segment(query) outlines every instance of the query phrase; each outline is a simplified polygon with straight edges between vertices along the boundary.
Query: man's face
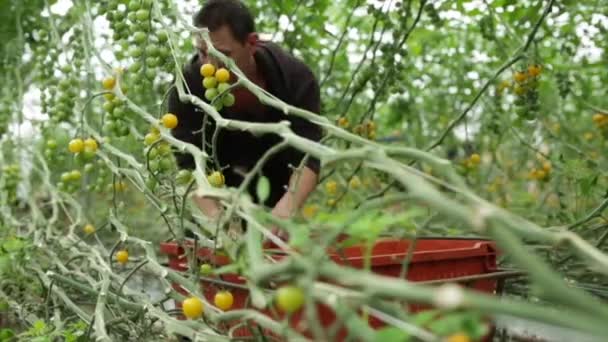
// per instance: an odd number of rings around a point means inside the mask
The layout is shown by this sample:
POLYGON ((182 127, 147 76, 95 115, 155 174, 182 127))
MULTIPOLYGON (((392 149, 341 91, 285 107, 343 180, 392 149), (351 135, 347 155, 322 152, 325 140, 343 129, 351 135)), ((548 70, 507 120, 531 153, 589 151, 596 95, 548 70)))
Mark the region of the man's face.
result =
MULTIPOLYGON (((257 40, 257 35, 253 32, 244 43, 242 43, 236 39, 227 25, 225 25, 209 34, 211 41, 216 49, 228 57, 233 59, 237 65, 242 71, 247 72, 250 70, 253 63, 253 59, 252 57, 255 51, 255 44, 257 40)), ((211 63, 219 67, 223 66, 219 59, 208 54, 205 42, 200 38, 197 42, 198 53, 201 64, 211 63)))

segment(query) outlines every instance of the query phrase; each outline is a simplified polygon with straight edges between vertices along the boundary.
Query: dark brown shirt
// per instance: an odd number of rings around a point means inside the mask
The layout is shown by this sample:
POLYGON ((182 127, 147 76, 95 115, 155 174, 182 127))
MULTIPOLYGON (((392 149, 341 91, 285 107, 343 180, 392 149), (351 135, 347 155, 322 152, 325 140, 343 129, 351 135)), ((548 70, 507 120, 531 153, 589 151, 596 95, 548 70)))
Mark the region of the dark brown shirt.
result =
MULTIPOLYGON (((268 42, 260 43, 254 56, 259 72, 264 78, 266 90, 288 104, 316 113, 320 113, 320 94, 318 82, 310 69, 302 62, 283 50, 275 44, 268 42)), ((282 138, 274 133, 256 136, 248 132, 221 129, 217 141, 217 156, 228 186, 238 186, 243 180, 242 171, 247 172, 252 169, 265 152, 273 146, 281 142, 282 138)), ((291 129, 299 136, 318 142, 323 135, 320 127, 304 119, 291 115, 287 115, 280 110, 259 104, 248 106, 239 105, 222 109, 220 113, 225 118, 252 122, 273 123, 285 120, 289 121, 291 129)), ((287 147, 269 159, 261 171, 271 182, 271 194, 264 204, 268 206, 274 206, 285 192, 292 172, 289 166, 297 167, 305 155, 295 148, 287 147)), ((180 102, 175 88, 169 93, 168 104, 168 111, 177 115, 179 124, 171 133, 178 139, 194 144, 202 149, 202 135, 201 131, 206 114, 191 104, 180 102)), ((196 54, 184 68, 184 77, 192 94, 204 99, 204 90, 199 70, 201 65, 196 54)), ((212 138, 215 127, 214 121, 209 115, 205 129, 205 151, 212 157, 212 138)), ((175 152, 179 168, 194 169, 194 162, 191 154, 175 152)), ((318 174, 320 169, 319 159, 310 156, 306 165, 318 174)), ((248 190, 254 200, 258 202, 255 189, 257 181, 257 175, 248 190)))

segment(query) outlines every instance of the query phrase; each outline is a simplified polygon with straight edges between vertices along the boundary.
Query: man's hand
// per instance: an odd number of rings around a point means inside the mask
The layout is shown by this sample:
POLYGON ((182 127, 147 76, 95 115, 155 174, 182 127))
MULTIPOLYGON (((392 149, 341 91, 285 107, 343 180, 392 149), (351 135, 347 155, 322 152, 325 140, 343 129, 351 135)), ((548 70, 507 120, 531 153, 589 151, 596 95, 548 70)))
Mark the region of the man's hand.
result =
POLYGON ((218 200, 212 198, 204 197, 193 195, 193 198, 198 207, 200 208, 204 215, 214 220, 219 218, 223 210, 221 205, 218 200))
MULTIPOLYGON (((316 187, 318 176, 313 170, 305 166, 299 175, 294 173, 291 177, 289 190, 285 193, 272 210, 272 214, 276 217, 282 219, 290 219, 305 202, 308 197, 316 187)), ((288 234, 287 232, 276 227, 271 227, 272 233, 284 240, 288 240, 288 234)))

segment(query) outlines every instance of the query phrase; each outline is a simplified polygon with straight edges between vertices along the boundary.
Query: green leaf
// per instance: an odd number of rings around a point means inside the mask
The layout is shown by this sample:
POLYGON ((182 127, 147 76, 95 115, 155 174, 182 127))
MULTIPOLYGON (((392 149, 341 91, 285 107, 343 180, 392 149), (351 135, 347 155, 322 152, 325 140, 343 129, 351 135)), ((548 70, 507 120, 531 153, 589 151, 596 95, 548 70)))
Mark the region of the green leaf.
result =
POLYGON ((15 336, 15 333, 10 329, 1 329, 0 332, 0 341, 8 341, 15 336))
POLYGON ((0 256, 0 275, 7 273, 9 273, 9 272, 11 268, 11 264, 10 257, 5 255, 4 256, 0 256))
POLYGON ((387 341, 400 342, 409 341, 410 339, 408 334, 402 330, 394 327, 388 327, 380 329, 376 333, 375 341, 387 341))
POLYGON ((35 336, 40 336, 45 334, 46 332, 47 327, 46 323, 42 320, 38 320, 34 322, 32 327, 30 330, 31 334, 35 336))
POLYGON ((267 177, 263 176, 260 176, 258 180, 256 188, 256 193, 258 198, 261 203, 265 202, 268 198, 270 194, 270 182, 267 177))
POLYGON ((423 326, 430 322, 438 315, 439 311, 437 310, 426 310, 416 314, 413 318, 414 325, 415 324, 419 326, 423 326))
POLYGON ((7 241, 2 245, 3 249, 10 253, 12 252, 16 252, 24 248, 25 248, 26 244, 25 242, 17 238, 13 238, 7 241))

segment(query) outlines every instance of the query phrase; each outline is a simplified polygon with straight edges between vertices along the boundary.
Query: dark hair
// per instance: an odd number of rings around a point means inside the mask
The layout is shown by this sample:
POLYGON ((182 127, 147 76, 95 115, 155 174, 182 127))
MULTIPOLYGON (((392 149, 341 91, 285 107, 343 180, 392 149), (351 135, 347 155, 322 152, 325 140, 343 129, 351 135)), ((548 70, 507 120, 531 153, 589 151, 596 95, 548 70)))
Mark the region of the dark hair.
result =
POLYGON ((193 16, 193 24, 198 27, 205 27, 212 31, 216 30, 227 24, 236 39, 242 43, 246 40, 249 34, 255 31, 255 25, 251 14, 246 5, 239 0, 208 0, 200 10, 193 16))

